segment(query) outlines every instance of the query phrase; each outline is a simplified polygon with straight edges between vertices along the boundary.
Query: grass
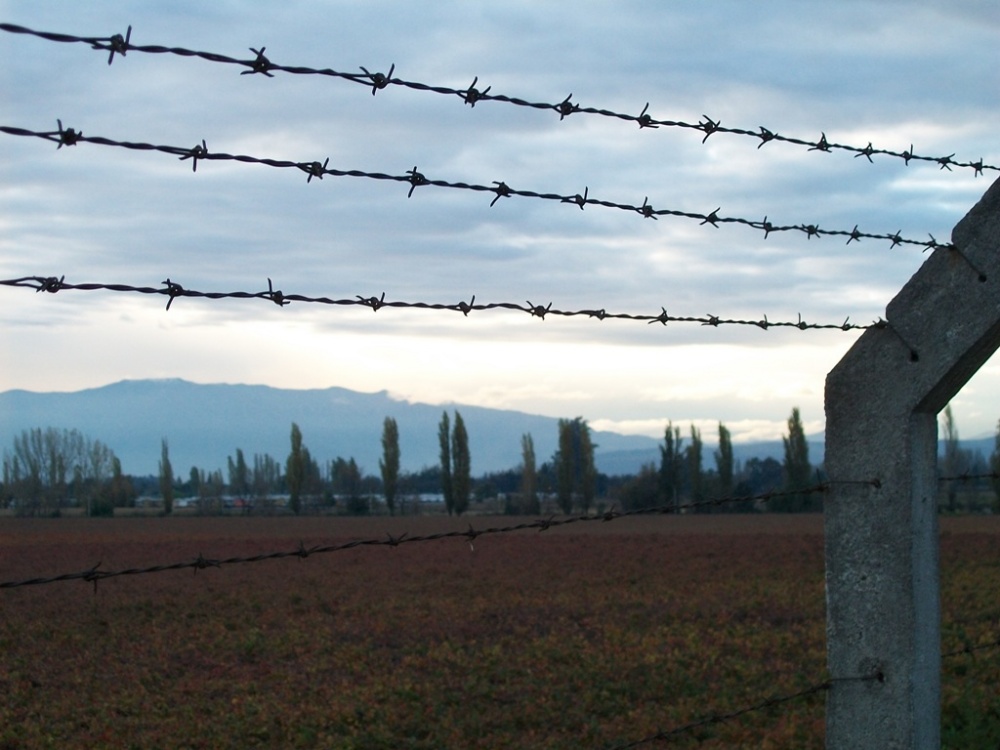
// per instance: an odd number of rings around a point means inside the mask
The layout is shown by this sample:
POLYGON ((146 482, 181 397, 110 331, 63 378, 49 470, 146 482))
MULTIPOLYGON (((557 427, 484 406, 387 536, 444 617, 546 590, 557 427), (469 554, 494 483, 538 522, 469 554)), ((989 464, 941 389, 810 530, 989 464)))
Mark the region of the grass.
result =
MULTIPOLYGON (((0 748, 248 748, 261 747, 410 748, 565 748, 613 746, 820 682, 825 678, 822 522, 819 516, 691 516, 630 519, 475 539, 474 549, 460 540, 350 550, 296 559, 108 579, 97 586, 75 582, 0 590, 0 748)), ((467 521, 442 518, 388 519, 310 518, 67 518, 50 520, 0 519, 0 580, 102 567, 113 569, 206 557, 252 554, 338 540, 467 528, 467 521)), ((944 651, 997 638, 1000 630, 1000 519, 943 519, 944 651)), ((1000 736, 1000 653, 990 650, 946 660, 944 675, 944 742, 951 747, 983 746, 982 738, 1000 736)), ((823 747, 823 694, 680 735, 673 746, 798 748, 823 747)), ((499 519, 474 519, 478 528, 499 519)))

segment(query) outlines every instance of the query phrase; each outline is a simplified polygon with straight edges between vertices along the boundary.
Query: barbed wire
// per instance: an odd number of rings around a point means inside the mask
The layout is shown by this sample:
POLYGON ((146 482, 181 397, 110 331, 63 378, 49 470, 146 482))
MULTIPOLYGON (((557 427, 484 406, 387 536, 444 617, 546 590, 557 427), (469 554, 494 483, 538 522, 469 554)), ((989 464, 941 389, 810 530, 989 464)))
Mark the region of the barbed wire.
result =
POLYGON ((990 641, 977 644, 967 643, 961 648, 950 651, 942 654, 942 659, 947 659, 954 658, 966 655, 974 655, 979 652, 1000 649, 1000 637, 990 641))
POLYGON ((984 480, 1000 480, 1000 473, 995 472, 979 473, 973 473, 967 472, 961 474, 950 476, 945 476, 939 477, 938 481, 943 482, 949 481, 960 482, 968 482, 984 480))
MULTIPOLYGON (((826 492, 830 486, 828 482, 792 491, 771 491, 755 495, 728 496, 678 504, 659 505, 620 511, 614 507, 595 515, 589 513, 561 518, 553 516, 515 524, 477 529, 470 523, 468 529, 439 532, 421 535, 404 534, 353 540, 348 542, 316 545, 306 548, 302 542, 297 549, 273 551, 250 556, 239 556, 224 558, 206 558, 202 553, 192 560, 144 567, 115 570, 100 570, 100 563, 84 571, 13 581, 0 582, 0 589, 8 589, 76 580, 93 583, 95 594, 99 581, 111 578, 149 574, 175 570, 217 568, 228 565, 292 558, 304 559, 312 555, 343 551, 360 547, 384 546, 395 547, 405 544, 439 541, 445 539, 465 539, 473 550, 475 540, 480 537, 530 530, 544 531, 573 524, 593 522, 610 522, 620 518, 647 515, 664 515, 729 504, 766 503, 779 498, 826 492)), ((867 481, 860 483, 873 484, 867 481)))
POLYGON ((955 161, 955 153, 945 156, 930 156, 915 154, 912 142, 908 150, 900 151, 874 147, 871 141, 864 147, 831 142, 823 131, 817 141, 782 135, 773 129, 760 126, 755 129, 723 126, 720 121, 703 114, 701 120, 695 123, 668 119, 657 119, 650 114, 648 101, 638 115, 618 112, 603 108, 585 107, 572 101, 573 93, 558 102, 534 102, 518 97, 491 92, 492 87, 478 88, 478 77, 474 78, 471 85, 463 89, 428 84, 392 77, 396 67, 391 64, 388 74, 373 72, 362 66, 359 73, 340 72, 332 69, 282 65, 271 61, 264 53, 267 47, 249 48, 254 55, 253 59, 239 59, 215 53, 157 45, 135 45, 131 43, 131 25, 124 36, 117 34, 107 37, 83 37, 60 33, 37 31, 13 24, 1 23, 0 29, 10 33, 31 35, 55 42, 89 44, 93 49, 109 52, 108 65, 112 63, 116 54, 125 57, 128 51, 199 58, 210 62, 233 65, 246 68, 240 75, 258 74, 273 78, 274 71, 297 75, 315 75, 356 83, 371 89, 372 95, 391 86, 455 97, 474 108, 478 102, 496 102, 557 113, 561 121, 571 115, 581 114, 605 117, 637 124, 640 129, 677 128, 703 133, 702 144, 715 134, 727 134, 748 137, 756 141, 758 149, 768 143, 784 143, 806 147, 809 152, 845 151, 873 163, 872 155, 901 158, 907 166, 912 161, 934 163, 941 169, 951 171, 953 167, 972 169, 977 178, 986 170, 1000 171, 1000 167, 987 164, 981 158, 976 161, 955 161))
MULTIPOLYGON (((841 678, 831 678, 792 693, 770 696, 746 706, 724 713, 712 713, 689 722, 666 730, 661 730, 655 733, 627 743, 612 746, 609 750, 628 750, 655 742, 664 741, 703 728, 722 723, 787 703, 800 700, 831 689, 838 682, 875 681, 883 682, 884 676, 879 670, 871 675, 841 678)), ((1000 638, 991 641, 974 645, 967 643, 963 648, 941 654, 941 659, 949 659, 1000 648, 1000 638)))
POLYGON ((684 218, 717 228, 722 224, 737 224, 764 232, 765 239, 772 233, 797 232, 805 235, 807 239, 825 236, 847 237, 846 244, 863 239, 888 240, 891 248, 901 245, 921 246, 925 251, 940 248, 955 248, 951 243, 939 243, 931 233, 928 241, 903 237, 898 230, 894 234, 861 232, 856 224, 852 230, 824 229, 815 224, 778 225, 770 221, 767 215, 761 220, 719 215, 720 207, 708 213, 691 212, 674 209, 656 209, 650 204, 647 195, 640 206, 589 197, 589 186, 583 192, 570 195, 512 188, 503 181, 492 181, 491 185, 431 179, 414 167, 401 175, 355 170, 329 168, 329 160, 305 162, 209 151, 205 140, 191 148, 140 142, 121 141, 99 136, 87 136, 73 128, 63 128, 61 120, 57 120, 58 129, 54 131, 37 131, 11 126, 0 126, 0 132, 13 136, 38 138, 56 143, 58 148, 88 143, 131 150, 160 152, 176 156, 182 161, 191 160, 195 172, 199 161, 233 161, 262 165, 282 169, 297 169, 307 174, 307 182, 327 176, 361 178, 410 184, 407 198, 419 187, 429 186, 494 194, 490 208, 501 199, 516 196, 576 205, 582 210, 588 205, 634 213, 643 218, 658 220, 660 216, 684 218))
MULTIPOLYGON (((753 713, 763 711, 772 707, 803 699, 832 688, 835 680, 827 680, 796 692, 783 695, 771 696, 747 706, 724 713, 713 713, 667 730, 661 730, 655 733, 627 743, 612 746, 609 750, 629 750, 655 742, 665 741, 693 731, 729 721, 753 713)), ((845 678, 841 679, 866 680, 878 679, 876 675, 871 677, 845 678)))
POLYGON ((766 330, 772 328, 795 328, 801 330, 832 330, 851 331, 887 327, 888 323, 882 320, 867 324, 851 323, 849 317, 842 323, 806 323, 800 313, 797 321, 772 321, 765 316, 758 320, 731 319, 709 314, 704 316, 678 316, 668 314, 665 308, 656 314, 615 313, 602 309, 564 310, 553 307, 551 301, 546 305, 535 304, 528 300, 524 304, 509 302, 476 303, 474 294, 470 302, 446 303, 411 302, 385 299, 384 291, 379 297, 356 295, 352 298, 337 299, 285 293, 275 289, 269 277, 267 291, 204 292, 186 288, 168 278, 161 287, 137 286, 113 283, 67 283, 64 276, 31 276, 0 280, 0 286, 28 288, 38 292, 56 293, 63 290, 86 291, 106 291, 168 296, 166 307, 168 311, 176 298, 183 297, 215 300, 230 299, 259 299, 269 301, 282 307, 294 302, 340 306, 366 307, 376 312, 384 308, 416 309, 459 312, 466 316, 473 312, 499 310, 519 311, 544 320, 546 316, 573 317, 577 316, 600 320, 615 319, 666 325, 670 323, 698 323, 704 326, 751 326, 766 330))
MULTIPOLYGON (((816 694, 830 690, 838 682, 842 682, 884 680, 884 676, 879 670, 872 674, 865 676, 828 679, 792 693, 770 696, 743 707, 724 713, 712 713, 667 730, 661 730, 655 733, 627 743, 612 746, 609 750, 630 750, 650 743, 664 741, 693 731, 729 721, 787 703, 800 700, 816 694)), ((993 640, 977 644, 967 643, 962 648, 943 653, 941 659, 951 659, 963 656, 974 655, 980 652, 1000 649, 1000 637, 993 640)))

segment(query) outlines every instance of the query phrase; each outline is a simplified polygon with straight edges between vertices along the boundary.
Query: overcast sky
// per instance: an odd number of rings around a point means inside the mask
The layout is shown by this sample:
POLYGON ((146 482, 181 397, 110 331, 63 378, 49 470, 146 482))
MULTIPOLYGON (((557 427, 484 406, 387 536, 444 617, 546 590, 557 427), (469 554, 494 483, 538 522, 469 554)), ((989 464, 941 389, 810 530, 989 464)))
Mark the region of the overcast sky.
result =
MULTIPOLYGON (((58 149, 47 141, 0 134, 0 278, 65 275, 66 283, 97 282, 159 287, 165 278, 199 291, 262 291, 269 276, 284 294, 446 303, 530 302, 562 309, 782 321, 871 323, 926 257, 920 247, 790 232, 769 235, 750 227, 665 216, 654 221, 620 210, 514 197, 424 186, 349 177, 312 179, 299 170, 222 161, 181 162, 175 156, 85 144, 58 149)), ((272 63, 361 73, 360 68, 430 85, 484 90, 537 102, 571 102, 630 114, 697 123, 707 116, 725 126, 830 142, 1000 164, 1000 8, 994 0, 922 2, 356 2, 172 2, 0 3, 2 21, 45 31, 107 38, 132 26, 131 43, 185 47, 249 60, 263 45, 272 63)), ((240 75, 241 68, 185 57, 131 52, 108 65, 108 52, 0 32, 2 125, 49 132, 58 120, 85 135, 190 148, 204 139, 210 151, 304 162, 329 159, 329 168, 401 175, 415 167, 428 178, 574 196, 634 205, 771 222, 942 241, 998 175, 884 156, 863 157, 734 135, 668 127, 640 129, 635 122, 481 101, 472 108, 459 98, 394 86, 379 90, 327 76, 240 75)), ((661 436, 666 422, 700 424, 709 443, 721 419, 739 440, 777 437, 797 405, 810 433, 822 431, 824 378, 859 333, 547 317, 502 310, 470 313, 292 304, 282 308, 264 300, 175 300, 168 313, 162 296, 67 290, 54 295, 0 286, 0 390, 71 391, 128 378, 180 377, 203 383, 240 382, 295 388, 339 386, 432 403, 458 402, 587 419, 597 428, 661 436)), ((953 403, 963 438, 991 434, 1000 415, 1000 360, 992 360, 953 403)))

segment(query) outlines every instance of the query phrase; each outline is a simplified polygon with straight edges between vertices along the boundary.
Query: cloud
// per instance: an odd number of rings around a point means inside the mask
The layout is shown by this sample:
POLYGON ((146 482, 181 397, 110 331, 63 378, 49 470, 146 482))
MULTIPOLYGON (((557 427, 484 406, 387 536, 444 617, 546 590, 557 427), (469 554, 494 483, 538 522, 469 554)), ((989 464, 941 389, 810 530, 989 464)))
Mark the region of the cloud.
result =
MULTIPOLYGON (((442 188, 376 180, 330 176, 309 182, 301 171, 234 162, 178 161, 176 156, 82 144, 57 150, 53 143, 2 135, 0 152, 6 168, 0 186, 0 270, 5 277, 37 274, 155 286, 167 278, 202 291, 261 291, 269 278, 284 292, 344 298, 371 295, 416 302, 527 302, 566 309, 777 320, 868 323, 884 314, 885 304, 923 261, 922 247, 891 247, 888 241, 805 236, 664 216, 655 221, 615 209, 517 197, 442 188)), ((1000 162, 989 124, 998 118, 996 66, 967 50, 988 47, 997 23, 990 3, 845 4, 777 2, 767 6, 636 3, 566 9, 537 3, 400 5, 378 2, 331 6, 299 1, 245 12, 230 4, 181 3, 81 7, 11 6, 10 21, 45 30, 111 35, 132 24, 134 43, 176 45, 248 58, 263 45, 273 61, 358 72, 361 66, 428 84, 478 88, 540 102, 572 101, 617 111, 696 123, 707 115, 729 127, 852 144, 1000 162)), ((641 129, 633 122, 483 101, 471 108, 458 98, 394 86, 380 91, 324 76, 241 76, 237 67, 134 50, 108 67, 106 53, 6 33, 5 124, 51 130, 57 118, 89 135, 190 147, 205 138, 210 150, 297 161, 329 160, 332 167, 401 174, 414 167, 436 179, 571 195, 578 192, 618 203, 758 220, 943 240, 992 179, 885 156, 862 157, 730 134, 671 127, 641 129)), ((523 313, 371 310, 296 304, 280 309, 263 301, 178 300, 167 314, 163 298, 69 291, 53 296, 0 288, 6 360, 0 388, 46 383, 62 389, 147 375, 271 383, 284 386, 361 385, 430 401, 450 398, 631 424, 671 413, 685 420, 776 423, 795 403, 820 416, 824 375, 857 334, 531 318, 523 313), (88 364, 47 372, 40 352, 64 349, 88 364)), ((988 430, 1000 393, 984 384, 974 420, 988 430)))
MULTIPOLYGON (((718 445, 719 422, 703 419, 680 423, 676 421, 659 419, 637 420, 619 420, 599 419, 590 422, 588 426, 597 431, 608 431, 624 434, 646 436, 663 440, 668 423, 675 428, 680 428, 682 437, 686 442, 690 442, 691 426, 698 431, 704 443, 712 448, 718 445)), ((749 443, 778 440, 788 435, 787 421, 756 419, 742 419, 724 423, 734 444, 749 443)), ((803 422, 804 431, 809 435, 814 435, 822 432, 824 428, 823 420, 810 420, 803 422)))

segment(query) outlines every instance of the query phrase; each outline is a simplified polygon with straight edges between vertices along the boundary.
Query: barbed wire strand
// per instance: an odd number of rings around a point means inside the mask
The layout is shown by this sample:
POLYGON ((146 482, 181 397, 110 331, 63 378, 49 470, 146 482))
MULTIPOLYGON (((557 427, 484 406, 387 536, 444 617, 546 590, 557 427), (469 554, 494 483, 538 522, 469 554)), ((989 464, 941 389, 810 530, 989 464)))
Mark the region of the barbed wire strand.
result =
MULTIPOLYGON (((608 750, 628 750, 654 742, 665 741, 677 736, 702 728, 739 718, 748 714, 765 710, 774 706, 798 700, 831 689, 836 682, 884 680, 884 676, 880 671, 868 676, 840 678, 832 678, 793 693, 768 697, 741 708, 725 713, 713 713, 667 730, 663 730, 631 742, 614 746, 608 750)), ((961 648, 946 652, 941 655, 942 660, 966 656, 974 656, 980 652, 1000 649, 1000 637, 992 640, 976 644, 968 642, 961 648)))
POLYGON ((54 131, 37 131, 11 126, 0 126, 0 132, 12 136, 37 138, 56 143, 58 148, 87 143, 131 150, 160 152, 176 156, 182 161, 191 160, 195 172, 199 161, 233 161, 267 166, 282 169, 297 169, 307 174, 307 183, 325 176, 350 177, 397 182, 409 184, 407 197, 411 197, 417 188, 428 186, 494 194, 490 207, 494 206, 500 199, 516 196, 575 205, 582 210, 588 205, 634 213, 643 218, 658 220, 660 216, 684 218, 717 228, 724 224, 736 224, 764 232, 765 239, 772 233, 797 232, 805 235, 807 239, 825 236, 847 237, 846 244, 863 239, 887 240, 891 248, 901 245, 920 246, 926 251, 942 247, 954 249, 952 243, 939 243, 931 233, 928 240, 905 238, 899 233, 873 233, 860 231, 857 224, 852 230, 824 229, 815 224, 799 224, 779 225, 770 221, 767 215, 761 220, 719 215, 720 207, 708 213, 691 212, 674 209, 655 209, 646 197, 641 205, 616 202, 589 197, 589 187, 582 192, 570 195, 512 188, 503 181, 493 181, 491 185, 430 179, 415 167, 400 175, 349 169, 329 168, 329 160, 305 162, 209 151, 205 140, 191 148, 141 142, 121 141, 99 136, 87 136, 73 128, 64 128, 61 120, 57 120, 58 129, 54 131))
MULTIPOLYGON (((870 675, 855 677, 831 678, 793 693, 768 697, 738 709, 724 713, 713 713, 667 730, 663 730, 631 742, 614 746, 608 750, 628 750, 654 742, 665 741, 682 734, 735 719, 779 705, 799 700, 832 689, 837 682, 876 681, 882 682, 885 676, 878 671, 870 675)), ((962 648, 942 654, 942 659, 949 659, 1000 648, 1000 638, 976 645, 968 644, 962 648)))
POLYGON ((98 581, 117 577, 150 574, 174 570, 216 568, 228 565, 292 558, 306 558, 312 555, 343 551, 360 547, 384 546, 395 547, 405 544, 439 541, 445 539, 465 539, 474 550, 474 542, 479 537, 531 530, 544 531, 553 528, 588 522, 610 522, 620 518, 647 515, 663 515, 730 504, 766 503, 778 498, 826 492, 830 486, 829 482, 791 491, 770 491, 756 495, 720 497, 676 505, 660 505, 620 511, 613 507, 597 515, 585 514, 560 518, 553 516, 510 525, 477 529, 470 523, 468 529, 438 532, 422 535, 404 534, 353 540, 348 542, 316 545, 307 548, 301 543, 297 549, 268 552, 255 555, 223 558, 206 558, 201 554, 193 560, 144 567, 115 570, 100 570, 100 563, 85 571, 14 581, 0 582, 0 589, 8 589, 76 580, 92 582, 96 593, 98 581))
MULTIPOLYGON (((661 730, 655 733, 627 743, 613 746, 608 750, 628 750, 652 743, 666 741, 683 734, 742 717, 748 714, 763 711, 772 707, 803 699, 832 688, 834 680, 827 680, 793 693, 768 697, 747 706, 724 713, 713 713, 667 730, 661 730)), ((855 680, 867 680, 876 679, 875 677, 859 677, 855 680)))
POLYGON ((939 477, 938 481, 943 482, 968 482, 984 480, 1000 480, 1000 473, 995 472, 977 473, 975 474, 967 472, 961 474, 949 476, 943 476, 939 477))
POLYGON ((214 300, 231 299, 259 299, 272 302, 282 307, 294 302, 340 306, 366 307, 376 312, 384 308, 416 309, 459 312, 466 316, 475 311, 509 310, 522 312, 544 320, 546 316, 574 317, 579 316, 600 320, 614 319, 666 325, 670 323, 698 323, 704 326, 751 326, 766 330, 772 328, 795 328, 801 330, 832 330, 851 331, 888 327, 882 319, 866 325, 851 323, 849 317, 842 323, 806 323, 800 314, 797 321, 771 321, 766 315, 758 320, 730 319, 714 315, 696 316, 669 315, 664 307, 656 314, 615 313, 602 309, 563 310, 547 305, 537 305, 528 300, 524 304, 509 302, 476 303, 474 294, 470 302, 446 303, 410 302, 385 299, 385 294, 367 297, 360 295, 350 298, 339 299, 290 294, 275 289, 269 277, 267 291, 203 292, 186 288, 168 278, 161 287, 137 286, 112 283, 88 283, 74 284, 65 282, 65 276, 30 276, 11 279, 0 280, 0 286, 32 289, 37 292, 55 293, 66 290, 81 291, 102 291, 168 296, 166 307, 168 311, 176 298, 183 297, 214 300))
POLYGON ((974 655, 980 652, 985 651, 1000 649, 1000 638, 986 642, 975 644, 968 642, 961 648, 950 651, 942 654, 942 659, 948 659, 968 655, 974 655))
POLYGON ((703 134, 702 143, 714 134, 726 134, 746 137, 756 140, 758 149, 768 143, 783 143, 805 147, 810 152, 844 151, 872 162, 875 155, 902 159, 907 166, 911 161, 937 164, 941 170, 952 171, 953 167, 971 169, 977 178, 987 170, 1000 172, 1000 167, 987 164, 981 158, 976 161, 955 161, 955 153, 945 156, 930 156, 915 154, 912 142, 908 150, 900 151, 874 147, 871 141, 863 147, 829 141, 824 131, 817 141, 782 135, 775 130, 761 126, 755 129, 725 126, 707 115, 697 122, 654 118, 649 112, 648 101, 638 115, 618 112, 604 108, 586 107, 572 101, 572 94, 557 102, 533 102, 520 97, 491 92, 492 87, 478 88, 478 77, 474 78, 471 85, 461 89, 406 80, 393 76, 395 65, 390 66, 389 73, 371 72, 361 65, 360 72, 348 73, 326 68, 281 65, 272 61, 264 54, 266 47, 249 49, 255 56, 250 59, 239 59, 215 53, 157 45, 136 45, 131 43, 131 25, 124 36, 117 34, 107 37, 82 37, 60 33, 37 31, 13 24, 1 23, 0 29, 9 33, 31 35, 55 42, 88 44, 96 50, 109 52, 108 65, 112 63, 116 54, 125 57, 128 51, 156 54, 170 54, 247 68, 240 75, 256 74, 273 77, 275 71, 296 75, 316 75, 350 82, 370 88, 373 95, 391 86, 459 98, 473 109, 478 102, 497 102, 533 109, 551 111, 559 115, 561 121, 574 114, 600 116, 637 124, 640 129, 676 128, 690 130, 703 134))

